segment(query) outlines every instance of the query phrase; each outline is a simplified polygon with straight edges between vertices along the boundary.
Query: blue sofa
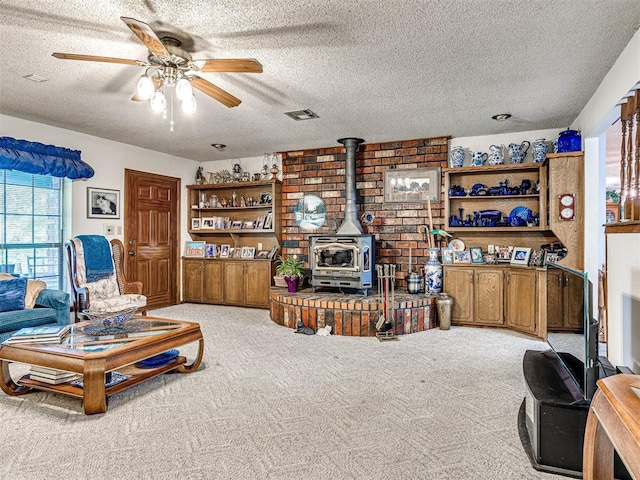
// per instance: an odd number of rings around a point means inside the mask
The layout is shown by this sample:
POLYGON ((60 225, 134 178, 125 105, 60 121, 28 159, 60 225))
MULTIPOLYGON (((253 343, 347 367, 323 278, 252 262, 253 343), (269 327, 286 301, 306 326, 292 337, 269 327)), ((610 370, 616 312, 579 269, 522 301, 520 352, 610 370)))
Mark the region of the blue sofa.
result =
POLYGON ((34 309, 28 309, 0 312, 0 343, 10 337, 21 328, 52 324, 65 325, 70 323, 70 295, 62 290, 44 289, 37 296, 34 309))

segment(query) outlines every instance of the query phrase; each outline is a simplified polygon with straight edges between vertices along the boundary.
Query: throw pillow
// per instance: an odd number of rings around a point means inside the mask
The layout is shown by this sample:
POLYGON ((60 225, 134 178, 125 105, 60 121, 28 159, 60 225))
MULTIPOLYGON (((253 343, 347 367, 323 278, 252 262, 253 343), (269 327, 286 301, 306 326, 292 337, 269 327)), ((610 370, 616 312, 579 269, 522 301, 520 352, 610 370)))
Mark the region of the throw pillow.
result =
POLYGON ((28 280, 25 298, 25 309, 33 309, 35 305, 36 300, 41 291, 45 289, 47 285, 45 282, 38 280, 28 280))
POLYGON ((0 312, 7 311, 23 310, 25 307, 25 298, 27 286, 27 278, 15 278, 13 279, 8 279, 0 281, 0 312))

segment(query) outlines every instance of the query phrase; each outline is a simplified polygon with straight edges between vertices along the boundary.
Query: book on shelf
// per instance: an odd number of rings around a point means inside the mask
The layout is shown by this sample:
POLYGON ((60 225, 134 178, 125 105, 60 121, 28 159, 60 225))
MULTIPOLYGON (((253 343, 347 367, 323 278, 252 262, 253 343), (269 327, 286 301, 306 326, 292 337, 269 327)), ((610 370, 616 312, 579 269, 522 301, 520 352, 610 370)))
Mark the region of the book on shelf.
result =
POLYGON ((78 379, 82 377, 82 375, 73 373, 67 376, 52 378, 48 376, 44 376, 40 374, 30 373, 29 378, 32 380, 50 384, 60 384, 70 382, 78 379))
POLYGON ((54 369, 44 367, 36 366, 35 365, 30 367, 30 374, 52 378, 60 378, 78 375, 77 373, 54 369))

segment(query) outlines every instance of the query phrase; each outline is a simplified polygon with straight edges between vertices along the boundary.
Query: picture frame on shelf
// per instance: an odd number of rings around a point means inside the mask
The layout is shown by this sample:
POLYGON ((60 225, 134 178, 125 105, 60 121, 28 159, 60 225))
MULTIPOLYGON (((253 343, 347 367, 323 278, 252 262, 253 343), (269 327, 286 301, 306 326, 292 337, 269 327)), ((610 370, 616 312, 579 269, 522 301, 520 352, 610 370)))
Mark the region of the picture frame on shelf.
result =
POLYGON ((205 257, 211 258, 215 258, 216 256, 216 245, 214 244, 206 244, 205 249, 205 257))
POLYGON ((206 229, 216 229, 216 224, 215 226, 216 221, 215 217, 203 217, 201 220, 201 227, 199 228, 206 229))
POLYGON ((279 246, 274 246, 269 252, 268 257, 269 259, 273 259, 277 253, 279 249, 279 246))
POLYGON ((230 229, 241 229, 243 224, 243 221, 241 220, 232 220, 230 224, 230 229))
POLYGON ((558 259, 558 254, 557 252, 553 252, 547 251, 549 252, 545 252, 544 261, 545 266, 548 262, 557 263, 558 259))
POLYGON ((439 166, 434 168, 421 168, 404 170, 400 169, 388 170, 383 172, 383 188, 384 194, 383 199, 384 203, 424 203, 428 199, 433 202, 439 203, 441 187, 440 181, 441 177, 441 170, 439 166))
POLYGON ((510 264, 515 265, 522 265, 527 266, 529 262, 529 258, 531 254, 531 248, 525 247, 514 247, 510 261, 510 264))
POLYGON ((220 247, 220 258, 229 258, 230 251, 230 247, 231 248, 229 244, 222 244, 220 247))
POLYGON ((230 257, 233 258, 242 258, 242 248, 244 247, 234 247, 230 249, 230 257))
POLYGON ((243 225, 242 226, 243 229, 254 229, 255 225, 254 221, 244 221, 243 225))
POLYGON ((544 262, 544 251, 541 249, 532 249, 529 261, 529 265, 533 267, 539 267, 543 266, 544 262))
POLYGON ((268 259, 269 257, 269 253, 271 253, 267 250, 260 250, 255 256, 255 258, 262 259, 268 259))
POLYGON ((442 263, 445 264, 452 264, 453 262, 453 251, 447 247, 442 247, 441 250, 441 255, 442 263))
POLYGON ((202 241, 185 241, 185 257, 205 257, 205 248, 206 242, 202 241))
POLYGON ((91 187, 87 187, 87 218, 108 219, 120 219, 120 191, 116 190, 91 187))
POLYGON ((264 229, 271 229, 272 227, 272 222, 273 216, 272 212, 268 212, 265 218, 264 227, 264 229))
POLYGON ((255 225, 255 229, 262 229, 264 225, 265 217, 264 215, 260 215, 256 220, 255 225))
POLYGON ((254 258, 255 254, 255 247, 251 247, 245 246, 246 247, 242 247, 242 252, 241 257, 244 258, 254 258))
POLYGON ((454 251, 453 254, 453 263, 456 264, 469 264, 470 262, 470 254, 469 250, 464 250, 462 251, 454 251))
POLYGON ((268 205, 272 203, 272 194, 269 192, 264 192, 260 194, 259 203, 261 205, 268 205))
POLYGON ((191 221, 191 229, 194 230, 200 230, 201 220, 198 216, 198 218, 192 218, 191 221))
POLYGON ((473 264, 483 264, 484 262, 483 256, 483 252, 481 247, 469 247, 470 257, 470 262, 473 264))

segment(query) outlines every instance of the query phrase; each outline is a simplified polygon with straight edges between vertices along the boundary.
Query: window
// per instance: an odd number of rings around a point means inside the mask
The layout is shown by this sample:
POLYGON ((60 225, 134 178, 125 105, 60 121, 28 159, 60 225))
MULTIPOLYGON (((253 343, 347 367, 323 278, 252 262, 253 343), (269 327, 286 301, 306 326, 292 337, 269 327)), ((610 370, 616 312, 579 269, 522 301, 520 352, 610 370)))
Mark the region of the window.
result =
POLYGON ((17 276, 39 279, 45 282, 49 288, 62 288, 63 253, 62 236, 62 195, 63 179, 46 175, 36 175, 10 170, 0 170, 0 272, 11 273, 17 276))

